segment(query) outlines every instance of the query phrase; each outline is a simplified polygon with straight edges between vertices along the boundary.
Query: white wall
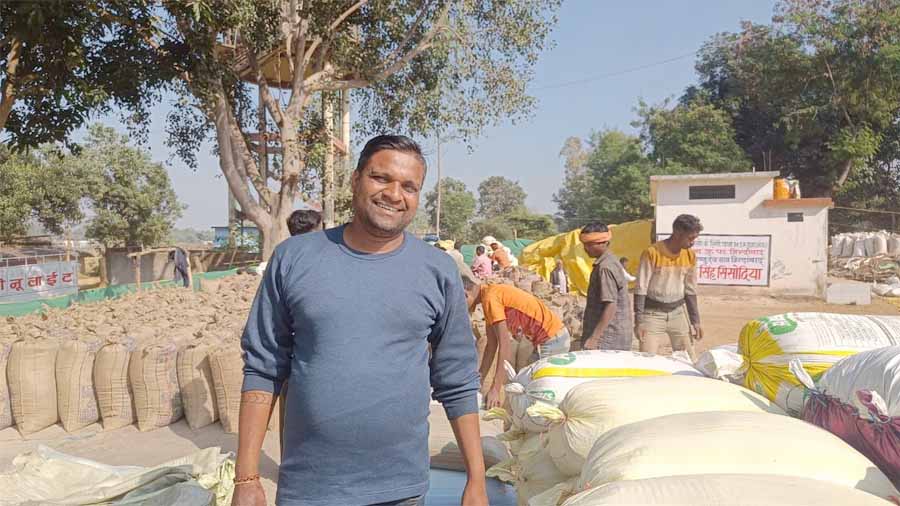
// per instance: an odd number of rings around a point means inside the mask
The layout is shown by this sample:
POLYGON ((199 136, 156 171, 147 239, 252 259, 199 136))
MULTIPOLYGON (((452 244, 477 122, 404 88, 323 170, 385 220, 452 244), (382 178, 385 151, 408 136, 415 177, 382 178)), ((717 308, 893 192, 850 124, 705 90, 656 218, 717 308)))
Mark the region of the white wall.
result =
POLYGON ((828 208, 823 206, 797 207, 763 207, 763 201, 772 198, 773 184, 772 179, 716 179, 711 180, 657 181, 656 232, 660 234, 670 234, 672 221, 680 214, 692 214, 699 217, 704 227, 704 234, 728 234, 771 235, 770 291, 784 294, 824 296, 827 272, 828 208), (693 185, 721 185, 736 184, 736 200, 688 200, 688 188, 693 185), (804 222, 786 222, 789 213, 803 212, 804 222))

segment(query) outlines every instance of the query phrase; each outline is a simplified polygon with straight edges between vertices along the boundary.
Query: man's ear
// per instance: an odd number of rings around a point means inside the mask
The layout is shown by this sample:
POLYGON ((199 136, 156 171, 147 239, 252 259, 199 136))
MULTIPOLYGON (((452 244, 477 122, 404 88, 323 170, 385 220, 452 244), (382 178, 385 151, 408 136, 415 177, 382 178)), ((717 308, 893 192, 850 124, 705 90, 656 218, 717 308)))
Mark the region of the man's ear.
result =
POLYGON ((359 178, 361 177, 361 170, 354 170, 351 175, 351 190, 355 193, 359 178))

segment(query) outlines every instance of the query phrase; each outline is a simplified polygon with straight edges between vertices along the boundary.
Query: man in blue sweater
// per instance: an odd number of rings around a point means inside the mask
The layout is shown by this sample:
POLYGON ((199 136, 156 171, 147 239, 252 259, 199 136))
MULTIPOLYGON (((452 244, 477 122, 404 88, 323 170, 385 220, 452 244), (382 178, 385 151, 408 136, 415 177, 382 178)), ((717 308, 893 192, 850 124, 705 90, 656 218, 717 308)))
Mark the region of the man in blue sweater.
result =
POLYGON ((462 452, 469 478, 461 500, 464 506, 487 505, 477 403, 479 380, 476 351, 460 275, 451 257, 403 231, 415 216, 426 171, 424 156, 416 142, 401 136, 379 136, 367 142, 352 177, 354 218, 348 225, 289 238, 274 249, 242 336, 245 363, 233 506, 263 506, 267 503, 258 476, 259 455, 274 402, 284 382, 288 383, 283 453, 276 502, 279 506, 317 506, 422 505, 429 478, 428 422, 430 395, 443 404, 462 452))

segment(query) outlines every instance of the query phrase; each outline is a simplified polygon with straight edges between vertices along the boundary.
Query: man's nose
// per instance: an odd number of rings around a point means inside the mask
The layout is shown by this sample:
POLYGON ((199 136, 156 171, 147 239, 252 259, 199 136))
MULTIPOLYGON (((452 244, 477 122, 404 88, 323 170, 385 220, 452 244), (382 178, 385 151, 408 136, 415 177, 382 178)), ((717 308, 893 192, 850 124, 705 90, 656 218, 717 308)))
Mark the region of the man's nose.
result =
POLYGON ((383 196, 395 202, 398 202, 402 200, 402 190, 401 186, 399 182, 395 182, 386 186, 382 192, 383 196))

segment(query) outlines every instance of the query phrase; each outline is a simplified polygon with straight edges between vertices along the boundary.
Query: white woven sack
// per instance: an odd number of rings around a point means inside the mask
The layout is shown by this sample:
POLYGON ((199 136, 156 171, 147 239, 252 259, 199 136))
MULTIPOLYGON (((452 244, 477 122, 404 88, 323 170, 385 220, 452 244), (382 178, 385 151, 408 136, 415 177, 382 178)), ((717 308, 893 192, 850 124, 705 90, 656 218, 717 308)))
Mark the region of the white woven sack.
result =
POLYGON ((763 397, 737 385, 707 378, 680 376, 646 377, 602 379, 584 383, 571 389, 558 408, 538 403, 529 408, 529 413, 543 416, 554 424, 547 435, 549 454, 558 468, 569 477, 580 473, 595 441, 609 431, 627 424, 673 414, 710 411, 745 411, 786 415, 782 410, 763 397))
POLYGON ((626 425, 605 433, 596 441, 579 476, 532 499, 530 506, 555 506, 560 500, 588 489, 619 481, 705 474, 769 474, 814 479, 861 490, 886 499, 900 494, 885 475, 870 461, 835 435, 795 418, 765 413, 741 412, 702 412, 664 416, 626 425))
POLYGON ((684 506, 756 506, 767 505, 790 506, 889 506, 894 503, 856 489, 822 481, 791 476, 728 474, 706 474, 687 476, 676 476, 616 482, 593 488, 569 498, 562 506, 626 506, 649 505, 684 506))
POLYGON ((549 421, 539 416, 529 416, 526 410, 538 400, 555 406, 561 402, 570 389, 582 383, 600 378, 668 375, 674 374, 698 376, 703 375, 687 363, 668 357, 651 354, 626 351, 588 350, 555 355, 538 361, 515 374, 507 367, 507 373, 512 378, 505 388, 511 421, 514 428, 529 432, 545 432, 551 425, 549 421))

